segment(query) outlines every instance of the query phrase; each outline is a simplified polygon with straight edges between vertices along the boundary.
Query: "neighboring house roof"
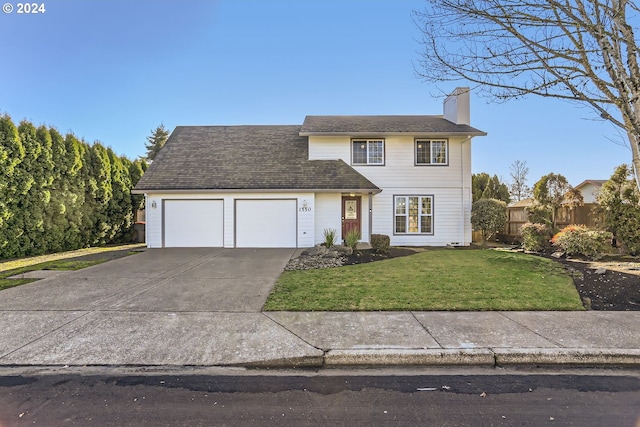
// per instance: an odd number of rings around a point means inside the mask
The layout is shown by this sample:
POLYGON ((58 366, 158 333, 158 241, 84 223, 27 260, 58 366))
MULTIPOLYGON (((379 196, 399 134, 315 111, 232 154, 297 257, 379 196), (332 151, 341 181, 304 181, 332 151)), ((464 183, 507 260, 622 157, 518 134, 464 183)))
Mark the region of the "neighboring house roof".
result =
POLYGON ((607 180, 586 180, 576 186, 574 187, 579 190, 583 187, 589 184, 593 185, 597 187, 601 187, 605 182, 606 184, 607 180))
POLYGON ((299 126, 177 126, 168 140, 133 190, 136 194, 152 191, 225 190, 338 190, 342 191, 363 190, 378 193, 380 189, 342 160, 308 160, 308 139, 299 135, 299 126))
POLYGON ((510 203, 509 207, 528 207, 533 205, 534 203, 534 199, 532 198, 527 198, 511 204, 510 203))
POLYGON ((483 136, 487 133, 467 125, 459 125, 445 119, 438 115, 380 115, 376 116, 306 116, 299 134, 303 136, 320 135, 335 135, 364 136, 410 134, 418 136, 445 135, 483 136))

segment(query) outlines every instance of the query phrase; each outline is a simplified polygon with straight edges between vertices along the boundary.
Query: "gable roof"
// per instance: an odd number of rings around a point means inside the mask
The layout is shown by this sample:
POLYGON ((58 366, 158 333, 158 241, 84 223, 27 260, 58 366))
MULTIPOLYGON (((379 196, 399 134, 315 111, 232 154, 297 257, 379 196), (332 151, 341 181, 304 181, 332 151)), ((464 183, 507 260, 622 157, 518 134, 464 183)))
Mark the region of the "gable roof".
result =
POLYGON ((325 190, 381 192, 379 188, 342 160, 308 160, 308 147, 307 138, 299 136, 300 126, 177 126, 148 169, 132 191, 138 194, 153 191, 226 190, 306 190, 321 191, 325 190))
POLYGON ((303 136, 320 135, 348 135, 352 136, 412 134, 418 136, 454 135, 473 136, 485 136, 486 132, 481 131, 468 125, 459 125, 445 119, 440 115, 380 115, 376 116, 306 116, 299 134, 303 136))
POLYGON ((574 187, 577 189, 579 189, 589 184, 594 185, 592 186, 601 187, 605 183, 608 181, 606 180, 586 180, 574 187))

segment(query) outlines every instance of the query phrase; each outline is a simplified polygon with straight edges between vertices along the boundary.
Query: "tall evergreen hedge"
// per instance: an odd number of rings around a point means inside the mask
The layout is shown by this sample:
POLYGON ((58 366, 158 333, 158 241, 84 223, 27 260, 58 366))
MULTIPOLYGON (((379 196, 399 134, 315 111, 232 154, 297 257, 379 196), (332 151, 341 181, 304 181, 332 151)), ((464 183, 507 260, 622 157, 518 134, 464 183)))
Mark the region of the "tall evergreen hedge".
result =
POLYGON ((142 208, 142 197, 131 195, 131 190, 147 168, 146 162, 140 159, 133 161, 115 154, 111 149, 99 143, 89 144, 70 134, 63 136, 54 129, 43 126, 37 127, 25 120, 16 126, 8 115, 0 116, 0 259, 4 259, 70 250, 91 246, 128 241, 136 209, 142 208))

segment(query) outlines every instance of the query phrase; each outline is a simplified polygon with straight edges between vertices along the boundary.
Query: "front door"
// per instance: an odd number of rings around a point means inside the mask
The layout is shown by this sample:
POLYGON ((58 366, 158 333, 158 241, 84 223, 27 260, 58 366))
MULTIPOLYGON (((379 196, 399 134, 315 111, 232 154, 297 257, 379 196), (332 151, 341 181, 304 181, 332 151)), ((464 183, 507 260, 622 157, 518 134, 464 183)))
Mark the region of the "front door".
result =
POLYGON ((342 196, 342 238, 345 239, 347 234, 354 229, 361 233, 361 223, 360 219, 361 207, 361 196, 342 196))

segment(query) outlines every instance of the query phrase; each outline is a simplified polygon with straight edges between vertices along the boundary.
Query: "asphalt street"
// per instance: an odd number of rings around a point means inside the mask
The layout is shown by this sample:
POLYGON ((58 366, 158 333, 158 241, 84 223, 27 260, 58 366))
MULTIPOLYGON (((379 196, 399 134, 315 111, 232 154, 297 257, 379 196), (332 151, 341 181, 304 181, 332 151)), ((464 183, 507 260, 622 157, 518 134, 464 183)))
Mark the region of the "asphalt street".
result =
POLYGON ((351 371, 334 370, 273 372, 232 369, 225 371, 126 372, 92 371, 32 373, 4 371, 0 379, 0 425, 4 427, 33 425, 152 426, 299 426, 322 425, 376 426, 396 425, 475 426, 623 426, 636 427, 640 425, 640 373, 635 371, 595 370, 587 371, 501 372, 496 370, 442 371, 407 372, 400 370, 373 371, 369 370, 351 371))

